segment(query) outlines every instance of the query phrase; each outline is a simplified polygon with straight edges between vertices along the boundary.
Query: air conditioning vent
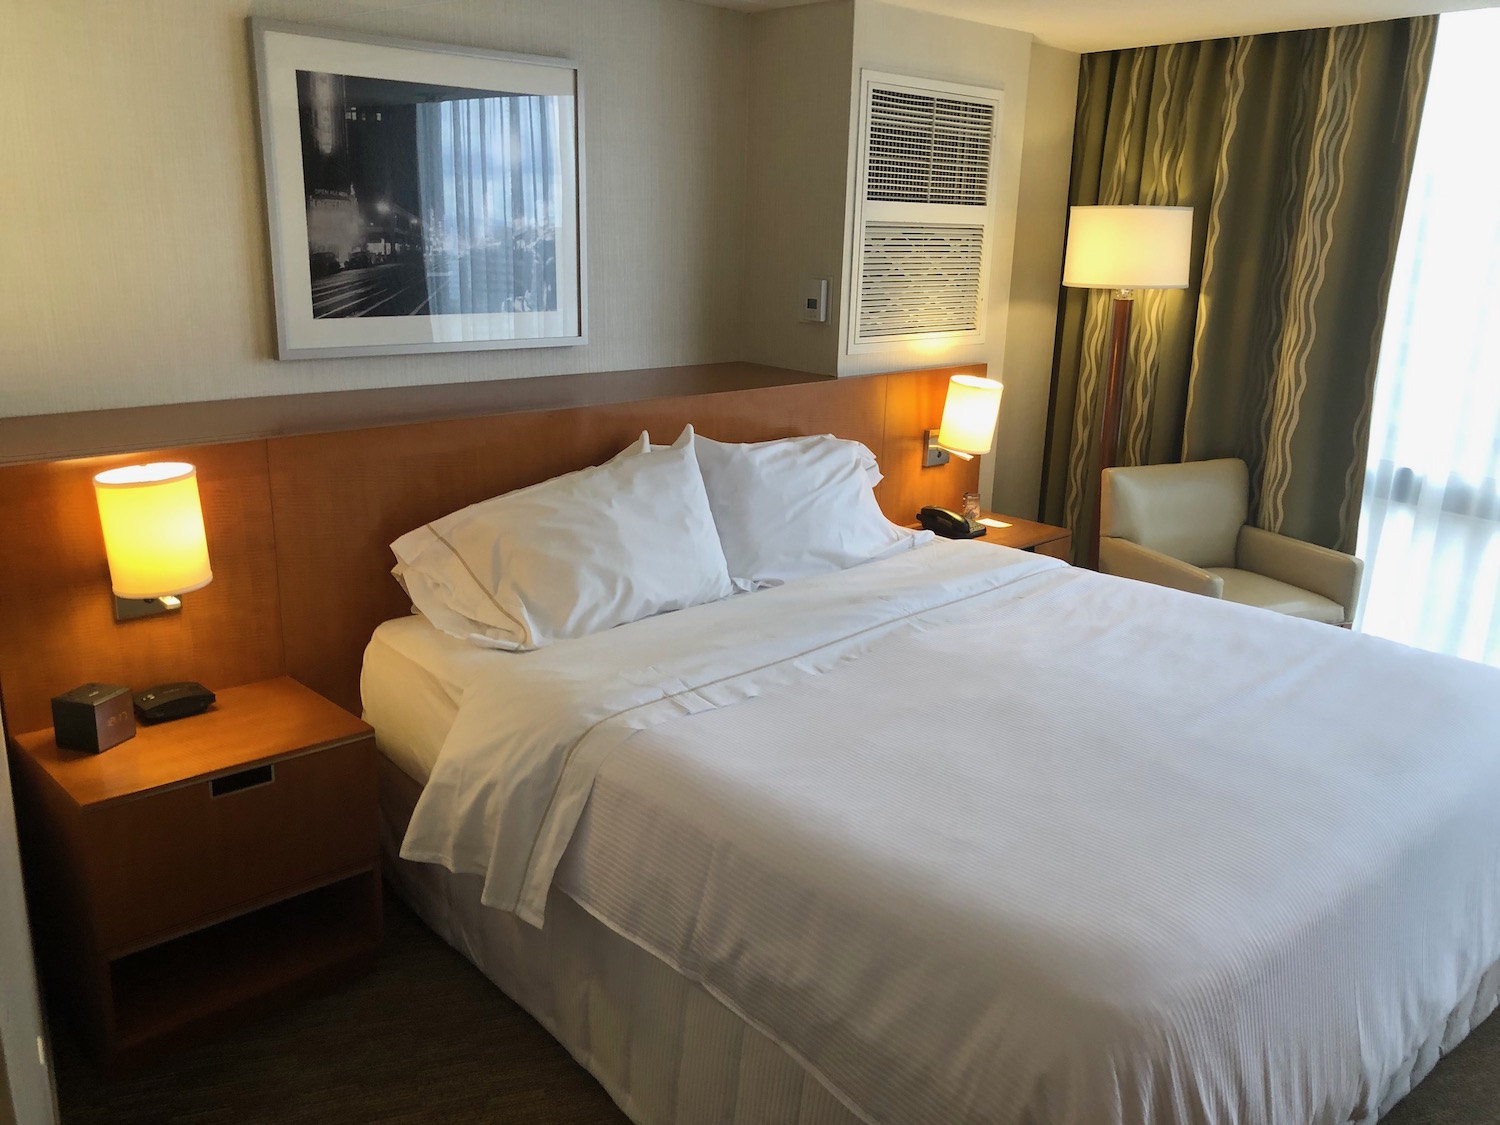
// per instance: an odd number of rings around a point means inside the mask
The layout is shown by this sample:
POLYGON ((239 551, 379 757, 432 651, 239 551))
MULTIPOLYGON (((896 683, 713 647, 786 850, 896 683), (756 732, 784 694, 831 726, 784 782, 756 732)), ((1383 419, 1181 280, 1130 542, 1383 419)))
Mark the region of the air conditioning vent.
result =
POLYGON ((989 253, 992 240, 994 175, 1001 101, 1000 91, 866 72, 862 76, 863 95, 852 262, 848 352, 875 352, 905 341, 939 338, 958 344, 984 343, 989 253))
POLYGON ((858 332, 863 339, 888 338, 921 332, 970 333, 978 328, 979 301, 983 277, 984 227, 978 226, 905 225, 871 222, 864 229, 858 332))
POLYGON ((992 104, 876 87, 871 89, 868 136, 868 166, 865 199, 879 201, 983 206, 987 204, 995 109, 992 104))

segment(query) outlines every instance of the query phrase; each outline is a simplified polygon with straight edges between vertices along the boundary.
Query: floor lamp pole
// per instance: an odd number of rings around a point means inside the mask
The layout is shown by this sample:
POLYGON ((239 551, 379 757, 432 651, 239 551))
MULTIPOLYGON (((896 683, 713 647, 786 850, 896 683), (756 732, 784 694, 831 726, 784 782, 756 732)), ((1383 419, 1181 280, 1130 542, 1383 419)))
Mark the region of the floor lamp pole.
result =
POLYGON ((1096 498, 1093 508, 1087 563, 1091 569, 1098 571, 1102 504, 1102 472, 1115 465, 1118 451, 1122 395, 1134 294, 1131 289, 1116 289, 1114 293, 1111 344, 1103 418, 1101 427, 1096 498))

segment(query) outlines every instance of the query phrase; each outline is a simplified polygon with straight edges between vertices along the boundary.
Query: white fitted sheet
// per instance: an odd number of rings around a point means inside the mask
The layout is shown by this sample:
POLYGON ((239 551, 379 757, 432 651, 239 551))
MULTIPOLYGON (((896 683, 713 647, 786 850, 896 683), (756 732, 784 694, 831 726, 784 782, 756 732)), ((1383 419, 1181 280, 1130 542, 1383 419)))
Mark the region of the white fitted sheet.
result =
POLYGON ((864 1118, 884 1122, 1372 1121, 1421 1073, 1434 1040, 1446 1047, 1494 1005, 1485 974, 1500 956, 1499 674, 1325 627, 1057 566, 987 546, 943 544, 879 564, 645 622, 527 657, 499 683, 472 684, 402 851, 482 878, 484 900, 539 923, 552 882, 615 931, 661 957, 783 1047, 864 1118))
POLYGON ((503 674, 506 654, 477 647, 443 633, 417 613, 382 623, 374 632, 365 652, 361 675, 361 694, 365 720, 374 728, 378 748, 413 779, 425 784, 451 729, 468 685, 483 677, 503 674))

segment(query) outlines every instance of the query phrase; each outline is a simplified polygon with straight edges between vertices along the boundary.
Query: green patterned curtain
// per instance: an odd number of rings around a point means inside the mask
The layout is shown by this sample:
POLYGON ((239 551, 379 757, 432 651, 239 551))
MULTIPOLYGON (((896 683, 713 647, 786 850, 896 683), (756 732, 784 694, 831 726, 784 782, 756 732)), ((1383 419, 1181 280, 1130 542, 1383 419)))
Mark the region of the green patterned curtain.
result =
MULTIPOLYGON (((1187 291, 1143 291, 1137 297, 1123 401, 1120 465, 1239 456, 1250 465, 1253 520, 1263 528, 1349 551, 1355 544, 1374 376, 1386 301, 1435 37, 1436 16, 1390 22, 1099 53, 1083 57, 1069 202, 1194 206, 1194 273, 1187 291)), ((1079 558, 1098 487, 1097 448, 1111 312, 1109 292, 1064 291, 1043 486, 1043 519, 1071 527, 1079 558)))

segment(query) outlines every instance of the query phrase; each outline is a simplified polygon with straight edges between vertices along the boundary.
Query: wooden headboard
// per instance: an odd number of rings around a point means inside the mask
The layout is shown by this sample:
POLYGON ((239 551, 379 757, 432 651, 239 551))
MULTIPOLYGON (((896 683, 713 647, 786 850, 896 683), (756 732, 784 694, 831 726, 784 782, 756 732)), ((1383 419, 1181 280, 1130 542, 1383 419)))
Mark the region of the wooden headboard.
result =
POLYGON ((7 536, 0 544, 0 683, 10 730, 22 732, 50 725, 49 698, 90 679, 133 686, 191 678, 219 688, 286 673, 358 713, 358 678, 363 649, 376 624, 409 611, 402 592, 389 574, 391 541, 411 528, 465 505, 609 458, 645 429, 657 440, 670 440, 689 422, 710 437, 736 442, 826 432, 863 441, 876 453, 886 477, 876 493, 888 517, 906 523, 925 502, 957 506, 962 492, 977 488, 978 461, 921 469, 921 431, 938 426, 950 368, 702 394, 179 448, 152 453, 0 467, 0 511, 7 513, 7 536), (90 479, 101 467, 147 459, 184 459, 197 465, 215 581, 185 599, 181 614, 117 624, 113 619, 107 568, 90 479))

